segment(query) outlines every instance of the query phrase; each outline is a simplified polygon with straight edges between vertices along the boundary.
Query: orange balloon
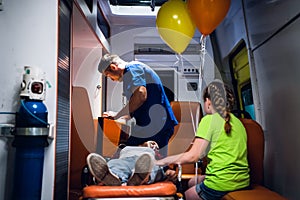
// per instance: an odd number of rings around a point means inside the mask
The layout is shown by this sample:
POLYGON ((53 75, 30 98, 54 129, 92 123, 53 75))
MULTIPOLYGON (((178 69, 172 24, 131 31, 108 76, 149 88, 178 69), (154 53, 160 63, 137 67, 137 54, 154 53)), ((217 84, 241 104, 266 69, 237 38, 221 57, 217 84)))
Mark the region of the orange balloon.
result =
POLYGON ((188 0, 187 3, 188 9, 192 18, 198 29, 203 35, 209 35, 222 21, 225 17, 229 9, 230 5, 230 0, 188 0))

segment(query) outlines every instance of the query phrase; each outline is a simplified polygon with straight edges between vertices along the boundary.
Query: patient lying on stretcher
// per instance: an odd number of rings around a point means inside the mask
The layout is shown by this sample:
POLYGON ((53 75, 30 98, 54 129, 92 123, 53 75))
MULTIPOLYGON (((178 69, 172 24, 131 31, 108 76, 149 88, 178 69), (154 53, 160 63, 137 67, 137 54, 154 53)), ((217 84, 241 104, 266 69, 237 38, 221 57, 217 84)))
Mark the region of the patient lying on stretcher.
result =
POLYGON ((118 155, 111 159, 107 161, 101 155, 94 153, 89 154, 87 157, 87 162, 89 169, 91 173, 96 179, 99 183, 104 185, 111 186, 116 186, 125 185, 130 186, 146 184, 150 184, 156 182, 168 180, 176 183, 177 176, 174 170, 168 169, 168 167, 161 167, 154 164, 155 156, 160 156, 155 152, 158 152, 159 148, 156 142, 152 141, 149 141, 139 146, 126 146, 118 151, 118 155))

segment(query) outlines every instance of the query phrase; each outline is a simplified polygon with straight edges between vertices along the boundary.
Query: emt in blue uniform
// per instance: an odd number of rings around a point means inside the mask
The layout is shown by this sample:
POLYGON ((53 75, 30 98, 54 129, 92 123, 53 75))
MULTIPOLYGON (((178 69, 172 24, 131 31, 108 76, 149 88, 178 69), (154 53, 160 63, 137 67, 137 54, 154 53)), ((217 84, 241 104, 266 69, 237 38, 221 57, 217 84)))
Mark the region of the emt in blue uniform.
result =
POLYGON ((105 117, 109 117, 115 119, 126 116, 131 118, 135 118, 136 124, 132 129, 126 145, 129 146, 137 146, 142 144, 147 141, 151 140, 156 141, 160 148, 160 153, 164 158, 167 154, 167 149, 168 142, 174 131, 174 127, 178 124, 166 95, 161 81, 159 77, 150 67, 143 63, 136 61, 126 62, 117 55, 107 54, 102 57, 98 67, 99 72, 103 73, 104 75, 114 81, 123 81, 123 92, 129 101, 117 114, 113 116, 110 114, 102 115, 105 117))

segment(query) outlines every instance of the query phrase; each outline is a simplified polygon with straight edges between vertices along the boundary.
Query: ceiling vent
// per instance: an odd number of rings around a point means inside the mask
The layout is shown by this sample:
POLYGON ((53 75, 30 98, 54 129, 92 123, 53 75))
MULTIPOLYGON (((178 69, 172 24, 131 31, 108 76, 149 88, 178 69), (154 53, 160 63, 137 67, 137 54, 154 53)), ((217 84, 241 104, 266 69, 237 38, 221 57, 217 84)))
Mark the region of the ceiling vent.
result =
POLYGON ((168 0, 110 0, 110 4, 114 6, 150 6, 152 11, 156 10, 155 9, 155 6, 160 6, 166 2, 168 0))
MULTIPOLYGON (((143 44, 137 43, 135 44, 134 45, 134 54, 136 55, 141 54, 145 55, 157 54, 164 55, 175 54, 175 53, 168 45, 164 44, 143 44)), ((183 53, 183 54, 190 55, 196 54, 199 55, 200 51, 200 45, 198 44, 189 44, 188 46, 183 53)))
POLYGON ((168 0, 110 0, 110 4, 112 5, 129 6, 150 6, 152 4, 156 6, 160 6, 168 0))

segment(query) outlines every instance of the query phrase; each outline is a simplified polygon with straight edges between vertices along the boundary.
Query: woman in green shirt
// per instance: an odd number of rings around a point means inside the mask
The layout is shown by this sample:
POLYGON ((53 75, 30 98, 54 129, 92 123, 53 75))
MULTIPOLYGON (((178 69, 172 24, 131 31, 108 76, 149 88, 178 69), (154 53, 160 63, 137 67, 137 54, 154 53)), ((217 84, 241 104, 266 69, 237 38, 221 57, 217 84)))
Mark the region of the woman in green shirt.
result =
POLYGON ((234 103, 234 98, 232 90, 227 87, 220 81, 214 81, 205 88, 203 96, 204 104, 204 110, 206 114, 200 121, 192 147, 187 151, 177 155, 169 156, 161 160, 156 161, 158 165, 181 164, 195 162, 207 155, 208 162, 205 175, 198 177, 199 183, 195 185, 195 181, 190 181, 191 187, 185 193, 186 199, 190 199, 197 200, 197 199, 210 200, 220 199, 227 193, 231 191, 243 189, 248 187, 250 182, 249 174, 249 170, 247 158, 247 138, 246 131, 241 121, 232 114, 230 112, 234 103))

